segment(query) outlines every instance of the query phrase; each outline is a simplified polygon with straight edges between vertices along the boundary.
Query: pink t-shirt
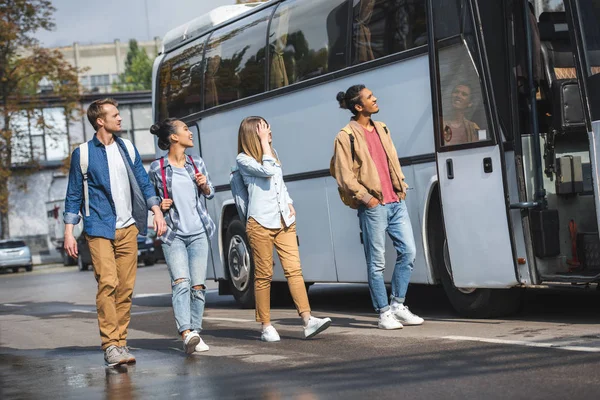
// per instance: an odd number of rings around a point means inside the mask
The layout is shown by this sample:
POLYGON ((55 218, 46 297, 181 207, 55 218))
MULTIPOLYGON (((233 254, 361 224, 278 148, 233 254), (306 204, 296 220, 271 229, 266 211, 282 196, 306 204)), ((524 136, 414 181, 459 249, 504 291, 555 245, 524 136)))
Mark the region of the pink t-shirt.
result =
POLYGON ((384 204, 398 202, 399 198, 394 191, 391 179, 389 168, 388 159, 380 139, 374 127, 370 131, 363 127, 364 132, 370 154, 376 166, 381 184, 384 204))

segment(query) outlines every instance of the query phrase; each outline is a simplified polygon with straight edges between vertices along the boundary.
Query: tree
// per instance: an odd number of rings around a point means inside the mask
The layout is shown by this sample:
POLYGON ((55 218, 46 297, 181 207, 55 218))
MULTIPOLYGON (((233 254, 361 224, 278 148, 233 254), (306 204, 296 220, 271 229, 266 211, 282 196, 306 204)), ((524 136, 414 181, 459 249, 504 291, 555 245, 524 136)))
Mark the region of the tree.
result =
POLYGON ((120 82, 115 85, 115 89, 119 91, 149 90, 151 89, 152 75, 152 62, 144 49, 139 47, 136 39, 129 40, 129 48, 125 63, 125 72, 120 77, 120 82))
POLYGON ((1 0, 0 5, 0 220, 1 238, 9 238, 8 202, 9 198, 8 182, 13 172, 16 160, 24 161, 31 167, 37 164, 29 142, 28 128, 43 129, 46 135, 52 135, 55 128, 51 121, 45 119, 42 110, 48 103, 50 97, 59 99, 69 117, 79 107, 78 70, 66 61, 60 52, 40 47, 39 42, 34 35, 39 29, 52 30, 55 26, 52 17, 54 10, 49 0, 1 0))

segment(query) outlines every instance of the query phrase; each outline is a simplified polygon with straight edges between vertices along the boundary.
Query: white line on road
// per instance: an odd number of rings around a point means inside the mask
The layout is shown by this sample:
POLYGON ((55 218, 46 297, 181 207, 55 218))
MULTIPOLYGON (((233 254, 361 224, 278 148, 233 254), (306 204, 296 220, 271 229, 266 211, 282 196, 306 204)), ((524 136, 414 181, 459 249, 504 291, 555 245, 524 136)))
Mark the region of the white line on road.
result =
POLYGON ((471 341, 498 344, 506 344, 542 348, 547 348, 585 352, 600 352, 600 348, 596 347, 577 346, 563 345, 555 343, 541 342, 535 342, 516 340, 495 339, 463 336, 444 336, 443 339, 458 341, 471 341))
POLYGON ((4 303, 3 306, 12 307, 23 307, 26 305, 20 304, 4 303))
POLYGON ((77 309, 73 309, 69 311, 72 313, 80 313, 95 314, 96 312, 96 310, 87 310, 77 309))
MULTIPOLYGON (((140 298, 159 297, 165 297, 170 296, 173 294, 170 292, 166 293, 147 293, 137 294, 132 297, 135 298, 140 298)), ((205 292, 206 294, 216 292, 219 290, 217 289, 208 289, 205 292)))
POLYGON ((203 317, 203 320, 225 321, 230 322, 256 322, 253 320, 241 319, 231 318, 211 317, 203 317))

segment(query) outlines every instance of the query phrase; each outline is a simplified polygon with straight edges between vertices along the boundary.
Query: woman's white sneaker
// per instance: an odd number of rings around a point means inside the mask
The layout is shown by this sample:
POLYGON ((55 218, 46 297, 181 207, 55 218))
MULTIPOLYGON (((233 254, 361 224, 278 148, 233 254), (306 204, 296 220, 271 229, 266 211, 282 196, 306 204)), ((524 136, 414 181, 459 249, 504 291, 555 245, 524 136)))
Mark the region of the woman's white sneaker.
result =
POLYGON ((424 319, 414 314, 403 304, 391 304, 391 310, 396 319, 404 325, 408 326, 413 325, 420 325, 424 323, 424 319))
POLYGON ((261 336, 261 340, 267 342, 276 342, 280 341, 280 338, 278 333, 275 328, 271 325, 270 325, 263 329, 261 336))
POLYGON ((399 329, 403 328, 402 323, 397 320, 394 315, 391 309, 390 309, 380 314, 378 325, 379 328, 388 330, 399 329))
POLYGON ((316 318, 311 316, 307 324, 304 328, 304 335, 305 339, 311 338, 327 329, 331 323, 331 318, 316 318))
POLYGON ((209 346, 200 338, 200 339, 199 343, 195 346, 195 352, 204 352, 209 350, 209 346))
POLYGON ((196 345, 198 345, 201 339, 198 333, 194 331, 191 331, 186 335, 183 343, 183 347, 184 351, 188 354, 192 354, 195 350, 196 345))

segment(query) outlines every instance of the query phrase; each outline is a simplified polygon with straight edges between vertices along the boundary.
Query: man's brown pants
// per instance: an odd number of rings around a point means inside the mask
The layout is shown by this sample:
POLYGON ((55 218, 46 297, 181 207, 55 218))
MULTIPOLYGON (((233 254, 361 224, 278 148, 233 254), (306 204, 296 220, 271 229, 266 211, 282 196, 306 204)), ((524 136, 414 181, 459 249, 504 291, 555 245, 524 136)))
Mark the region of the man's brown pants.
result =
POLYGON ((117 229, 113 240, 100 237, 86 236, 91 254, 95 277, 98 283, 98 288, 96 299, 98 321, 103 351, 112 345, 119 346, 126 346, 127 331, 129 323, 133 292, 137 269, 137 238, 138 230, 135 225, 121 229, 117 229))

